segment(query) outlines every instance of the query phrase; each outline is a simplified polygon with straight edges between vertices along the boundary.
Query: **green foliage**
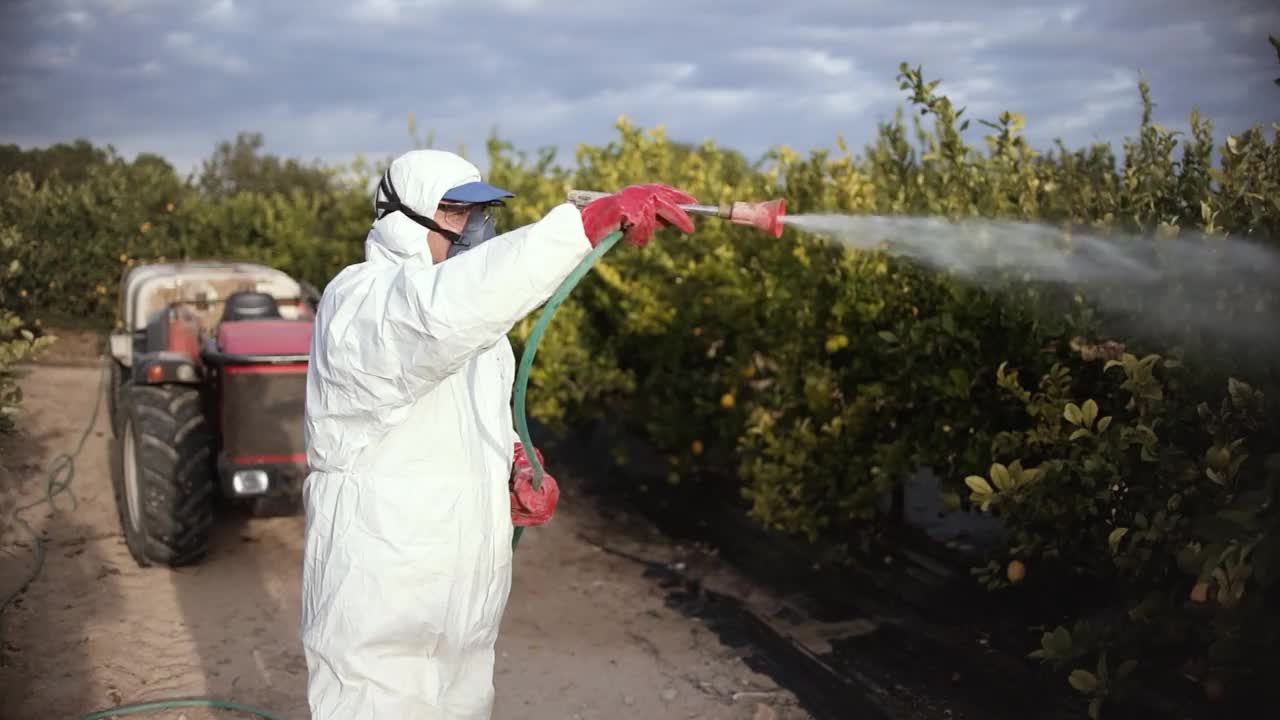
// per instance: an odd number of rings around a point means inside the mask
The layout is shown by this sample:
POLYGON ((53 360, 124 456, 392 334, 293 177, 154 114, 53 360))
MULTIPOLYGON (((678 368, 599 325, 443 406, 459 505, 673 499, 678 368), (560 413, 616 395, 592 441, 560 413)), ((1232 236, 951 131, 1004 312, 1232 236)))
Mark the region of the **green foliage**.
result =
MULTIPOLYGON (((799 233, 778 239, 726 223, 701 220, 692 238, 664 233, 642 251, 621 247, 602 260, 562 307, 540 348, 530 381, 530 413, 559 427, 608 416, 645 433, 668 456, 669 481, 721 483, 762 523, 844 551, 880 528, 885 497, 915 471, 927 467, 945 479, 948 505, 998 515, 1010 538, 975 575, 993 590, 1010 590, 1010 560, 1029 569, 1023 586, 1045 581, 1084 586, 1109 601, 1046 615, 1077 617, 1048 634, 1036 656, 1060 668, 1097 714, 1135 672, 1179 673, 1143 647, 1199 662, 1215 677, 1273 660, 1277 627, 1260 609, 1274 600, 1278 547, 1274 501, 1276 470, 1264 464, 1280 433, 1272 421, 1280 389, 1270 345, 1215 345, 1188 331, 1171 343, 1164 331, 1144 332, 1154 309, 1196 302, 1175 286, 1156 298, 1130 288, 1043 288, 1005 274, 970 283, 876 250, 854 252, 799 233)), ((966 141, 970 121, 919 68, 902 65, 898 79, 914 108, 910 125, 901 111, 856 155, 844 140, 807 156, 776 147, 757 164, 710 141, 690 146, 619 120, 614 142, 577 148, 573 170, 558 166, 551 148, 530 156, 493 137, 488 143, 490 181, 518 192, 502 220, 506 229, 536 221, 571 188, 613 190, 635 182, 669 182, 708 203, 786 197, 789 211, 1032 220, 1063 225, 1066 244, 1074 231, 1204 232, 1207 244, 1228 235, 1273 243, 1280 237, 1280 127, 1240 129, 1215 148, 1211 125, 1193 111, 1186 135, 1153 124, 1148 87, 1139 85, 1143 108, 1138 134, 1117 151, 1104 144, 1037 151, 1027 144, 1023 117, 1011 111, 978 123, 988 130, 979 149, 966 141)), ((17 239, 5 248, 25 272, 0 279, 0 306, 110 319, 119 272, 139 260, 213 255, 253 259, 281 266, 322 287, 341 267, 359 260, 371 210, 365 190, 319 169, 259 156, 260 137, 243 136, 219 147, 198 181, 184 183, 155 162, 85 161, 73 181, 17 164, 1 181, 0 222, 17 239)), ((512 332, 518 353, 536 318, 531 316, 512 332)), ((1273 288, 1254 297, 1260 307, 1277 301, 1273 288)))
MULTIPOLYGON (((110 148, 98 148, 84 139, 71 143, 56 144, 46 148, 22 149, 15 145, 0 145, 0 176, 8 176, 20 172, 30 175, 37 184, 52 180, 68 183, 78 183, 84 180, 90 168, 123 163, 110 148)), ((150 154, 145 161, 166 164, 165 160, 150 154)))
POLYGON ((282 159, 273 155, 264 155, 260 151, 265 141, 260 133, 240 133, 233 142, 220 142, 212 156, 203 162, 201 171, 194 185, 210 198, 221 199, 240 193, 280 193, 289 194, 300 191, 306 194, 326 193, 334 188, 334 172, 317 164, 305 165, 296 159, 282 159))
MULTIPOLYGON (((1268 608, 1275 599, 1275 579, 1280 567, 1280 523, 1275 512, 1277 455, 1269 467, 1254 447, 1275 440, 1258 432, 1268 406, 1263 394, 1241 381, 1231 379, 1216 405, 1195 401, 1179 365, 1159 357, 1124 354, 1118 359, 1093 361, 1104 369, 1081 367, 1079 378, 1058 364, 1040 379, 1036 393, 1022 387, 1017 372, 1000 368, 995 381, 1026 411, 1027 428, 999 433, 991 446, 997 461, 986 476, 966 479, 972 503, 1001 517, 1011 536, 1006 553, 1043 574, 1087 584, 1127 611, 1088 641, 1061 628, 1048 635, 1034 656, 1063 665, 1103 648, 1116 647, 1153 658, 1165 653, 1191 662, 1204 655, 1214 671, 1249 673, 1275 664, 1280 625, 1268 608), (1082 387, 1090 394, 1080 401, 1082 387)), ((994 562, 976 573, 992 588, 1007 585, 994 562)))
POLYGON ((5 250, 4 261, 18 261, 25 270, 22 275, 0 278, 0 298, 19 314, 95 319, 104 324, 114 320, 118 283, 123 272, 135 263, 205 257, 254 260, 278 266, 320 287, 342 267, 361 260, 370 211, 369 198, 331 171, 313 171, 273 158, 256 158, 259 138, 242 136, 234 147, 223 143, 205 168, 201 183, 210 186, 207 192, 179 179, 171 167, 143 156, 130 163, 119 161, 91 163, 80 168, 77 182, 62 182, 54 175, 20 170, 0 178, 0 223, 21 234, 21 239, 5 250))
POLYGON ((45 349, 55 341, 54 336, 44 335, 36 337, 32 330, 24 326, 24 322, 10 311, 0 308, 0 433, 12 432, 16 426, 14 418, 19 413, 22 397, 21 387, 17 383, 15 365, 37 359, 45 349))
MULTIPOLYGON (((46 348, 54 342, 55 338, 48 335, 37 336, 20 318, 7 308, 4 295, 0 293, 0 433, 12 432, 16 428, 15 418, 20 411, 22 392, 17 380, 15 365, 37 359, 46 348)), ((14 227, 0 224, 0 249, 8 256, 21 241, 21 236, 14 227)), ((0 271, 5 279, 15 279, 24 272, 20 261, 12 259, 0 271)))

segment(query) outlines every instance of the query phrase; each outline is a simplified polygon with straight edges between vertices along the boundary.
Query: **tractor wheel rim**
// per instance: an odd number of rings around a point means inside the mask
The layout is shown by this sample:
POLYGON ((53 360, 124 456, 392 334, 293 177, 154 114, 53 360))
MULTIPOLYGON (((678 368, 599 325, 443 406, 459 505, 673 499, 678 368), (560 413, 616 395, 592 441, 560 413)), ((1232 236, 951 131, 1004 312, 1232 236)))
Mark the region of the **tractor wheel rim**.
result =
POLYGON ((141 502, 133 424, 129 421, 126 425, 124 432, 123 447, 124 463, 123 461, 127 509, 131 528, 136 532, 141 530, 141 502))

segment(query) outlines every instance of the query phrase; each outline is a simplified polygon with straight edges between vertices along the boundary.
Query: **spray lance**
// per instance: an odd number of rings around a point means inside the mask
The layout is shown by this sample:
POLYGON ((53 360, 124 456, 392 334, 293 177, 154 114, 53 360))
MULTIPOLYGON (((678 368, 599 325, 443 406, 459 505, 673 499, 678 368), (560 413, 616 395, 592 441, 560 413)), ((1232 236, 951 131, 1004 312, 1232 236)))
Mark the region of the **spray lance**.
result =
MULTIPOLYGON (((783 229, 782 216, 786 213, 784 200, 778 199, 773 201, 759 202, 728 202, 717 205, 691 204, 678 206, 688 214, 716 217, 727 220, 736 224, 755 227, 776 237, 780 237, 783 229)), ((567 195, 567 200, 581 209, 593 201, 607 196, 611 193, 581 190, 570 190, 567 195)))
MULTIPOLYGON (((518 435, 524 447, 534 448, 528 428, 526 413, 526 395, 529 373, 540 340, 556 310, 591 267, 623 237, 622 231, 615 231, 598 244, 562 283, 548 301, 530 333, 519 366, 515 383, 515 417, 518 435)), ((757 228, 777 238, 782 234, 785 203, 782 199, 762 202, 728 202, 717 205, 701 204, 683 204, 678 206, 688 214, 721 218, 735 224, 757 228)), ((569 190, 567 200, 582 209, 595 200, 606 197, 612 193, 584 190, 569 190)), ((540 491, 544 470, 535 452, 530 451, 527 455, 534 472, 531 486, 540 491)), ((523 527, 516 526, 513 537, 513 551, 522 535, 523 527)))

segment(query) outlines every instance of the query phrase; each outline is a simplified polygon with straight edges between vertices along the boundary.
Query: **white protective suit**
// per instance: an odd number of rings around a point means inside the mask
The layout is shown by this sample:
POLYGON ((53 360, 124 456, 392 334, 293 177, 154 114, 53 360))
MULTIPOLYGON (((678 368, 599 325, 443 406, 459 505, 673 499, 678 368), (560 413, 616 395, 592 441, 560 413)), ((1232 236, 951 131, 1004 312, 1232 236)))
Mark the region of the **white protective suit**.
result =
MULTIPOLYGON (((308 373, 305 423, 309 474, 304 489, 306 519, 302 635, 309 674, 308 699, 315 720, 429 720, 489 718, 493 707, 494 646, 510 589, 513 531, 508 490, 516 438, 511 406, 516 361, 505 333, 545 301, 591 250, 578 209, 566 202, 535 223, 504 234, 439 264, 432 264, 425 229, 397 211, 376 220, 366 240, 366 261, 343 270, 328 286, 319 305, 308 373)), ((415 212, 431 218, 446 190, 481 178, 476 166, 451 153, 426 150, 409 152, 392 163, 390 174, 397 195, 415 212)))

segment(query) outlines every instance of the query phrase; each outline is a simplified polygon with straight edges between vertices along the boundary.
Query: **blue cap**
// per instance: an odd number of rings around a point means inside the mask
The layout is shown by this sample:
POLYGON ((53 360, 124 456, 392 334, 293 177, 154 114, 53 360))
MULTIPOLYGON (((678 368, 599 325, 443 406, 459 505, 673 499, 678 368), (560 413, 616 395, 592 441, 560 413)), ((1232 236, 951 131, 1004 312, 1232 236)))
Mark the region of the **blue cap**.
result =
POLYGON ((457 186, 447 191, 442 200, 461 203, 489 203, 505 198, 514 197, 514 193, 482 182, 478 181, 457 186))

